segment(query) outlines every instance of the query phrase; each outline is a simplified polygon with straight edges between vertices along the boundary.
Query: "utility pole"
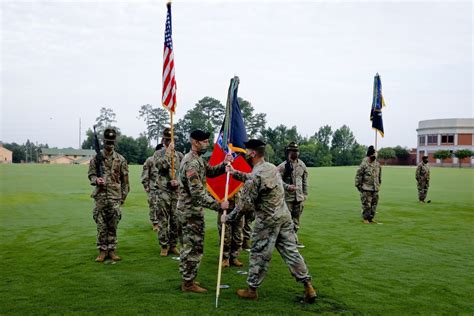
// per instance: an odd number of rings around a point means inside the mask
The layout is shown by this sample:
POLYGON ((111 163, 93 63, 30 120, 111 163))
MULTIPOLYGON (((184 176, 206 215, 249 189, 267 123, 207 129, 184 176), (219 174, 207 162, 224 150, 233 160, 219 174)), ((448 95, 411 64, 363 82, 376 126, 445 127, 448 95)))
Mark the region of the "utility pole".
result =
POLYGON ((81 149, 81 118, 79 118, 79 145, 78 149, 81 149))

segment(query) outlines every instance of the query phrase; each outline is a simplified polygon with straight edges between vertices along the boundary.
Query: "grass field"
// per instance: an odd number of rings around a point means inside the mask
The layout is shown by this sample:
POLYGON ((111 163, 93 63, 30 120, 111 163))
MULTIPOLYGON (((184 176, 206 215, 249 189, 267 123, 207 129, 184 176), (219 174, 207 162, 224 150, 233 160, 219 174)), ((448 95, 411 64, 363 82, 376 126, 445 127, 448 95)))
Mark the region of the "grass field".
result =
MULTIPOLYGON (((355 167, 310 169, 310 194, 302 220, 300 239, 307 247, 301 251, 308 265, 320 297, 315 305, 301 305, 296 301, 303 291, 302 284, 295 283, 276 250, 267 276, 261 288, 259 301, 250 303, 235 296, 236 289, 246 286, 246 277, 236 273, 236 268, 224 269, 223 282, 230 285, 230 289, 222 291, 219 310, 214 307, 218 246, 215 212, 209 211, 207 217, 205 252, 197 280, 211 290, 205 295, 181 293, 177 261, 159 256, 159 248, 148 219, 148 211, 144 192, 139 182, 140 166, 131 166, 131 192, 124 208, 119 230, 119 253, 124 260, 115 264, 95 264, 95 225, 92 219, 92 201, 85 166, 26 165, 0 165, 0 314, 197 314, 276 314, 287 315, 316 313, 377 314, 474 314, 474 236, 473 169, 432 169, 432 180, 428 198, 434 202, 423 205, 418 204, 413 168, 383 167, 383 185, 376 219, 384 224, 367 225, 361 224, 359 196, 353 185, 355 167)), ((247 268, 248 255, 245 251, 241 256, 247 268)))

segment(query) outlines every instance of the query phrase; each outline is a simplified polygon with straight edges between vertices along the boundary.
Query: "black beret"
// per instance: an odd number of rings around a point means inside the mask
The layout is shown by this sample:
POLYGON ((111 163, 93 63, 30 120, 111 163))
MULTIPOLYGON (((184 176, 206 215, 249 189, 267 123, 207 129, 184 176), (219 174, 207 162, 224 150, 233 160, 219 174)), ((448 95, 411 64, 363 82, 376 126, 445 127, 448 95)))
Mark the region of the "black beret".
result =
POLYGON ((162 137, 166 139, 171 139, 171 129, 169 128, 165 128, 163 131, 162 137))
POLYGON ((423 160, 424 158, 428 159, 428 156, 427 155, 423 155, 422 158, 423 160))
POLYGON ((299 151, 298 144, 295 142, 290 142, 287 147, 287 151, 297 151, 297 152, 299 151))
POLYGON ((210 133, 209 132, 205 132, 201 130, 195 130, 191 132, 190 137, 195 140, 199 141, 203 141, 209 139, 210 135, 210 133))
POLYGON ((107 141, 115 141, 116 139, 116 133, 115 129, 112 128, 108 128, 104 130, 104 140, 107 141))
POLYGON ((244 142, 244 146, 245 145, 247 149, 256 149, 261 147, 265 147, 266 144, 262 141, 257 139, 251 139, 246 142, 244 142))
POLYGON ((370 145, 372 146, 369 146, 367 152, 367 156, 371 156, 376 153, 375 152, 374 146, 370 145))
POLYGON ((160 143, 161 144, 159 144, 155 147, 155 151, 156 151, 164 147, 164 145, 160 143))

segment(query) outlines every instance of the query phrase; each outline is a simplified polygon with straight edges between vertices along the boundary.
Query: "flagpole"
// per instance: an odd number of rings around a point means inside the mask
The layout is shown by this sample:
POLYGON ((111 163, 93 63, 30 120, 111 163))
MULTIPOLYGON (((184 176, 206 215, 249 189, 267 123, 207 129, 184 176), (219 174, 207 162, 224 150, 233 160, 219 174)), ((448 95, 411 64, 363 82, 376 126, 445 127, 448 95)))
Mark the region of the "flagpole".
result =
POLYGON ((377 130, 375 130, 375 149, 377 152, 377 130))
MULTIPOLYGON (((173 148, 171 152, 171 179, 174 180, 175 180, 175 163, 174 159, 175 153, 175 149, 173 148)), ((174 112, 172 111, 170 111, 170 122, 171 138, 171 142, 173 145, 174 147, 174 131, 173 120, 174 112)))
MULTIPOLYGON (((221 232, 220 245, 218 273, 216 289, 216 309, 218 306, 218 301, 220 293, 220 285, 221 281, 222 265, 223 255, 225 236, 225 222, 221 222, 221 232)), ((225 194, 224 201, 228 201, 229 182, 230 180, 230 172, 226 172, 226 181, 225 194)), ((224 209, 223 211, 223 215, 226 216, 228 211, 224 209)))

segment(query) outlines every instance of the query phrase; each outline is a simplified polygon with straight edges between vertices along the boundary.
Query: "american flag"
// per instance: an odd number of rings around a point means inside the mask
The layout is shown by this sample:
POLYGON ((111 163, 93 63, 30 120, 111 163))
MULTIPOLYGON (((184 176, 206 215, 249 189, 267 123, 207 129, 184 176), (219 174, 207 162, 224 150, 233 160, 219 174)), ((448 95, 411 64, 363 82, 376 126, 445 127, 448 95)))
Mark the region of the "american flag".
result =
POLYGON ((167 5, 167 16, 165 30, 165 34, 163 62, 163 74, 162 81, 163 79, 162 102, 163 106, 171 112, 175 113, 176 101, 176 82, 175 78, 174 57, 172 39, 172 32, 171 9, 171 4, 170 1, 167 5))

